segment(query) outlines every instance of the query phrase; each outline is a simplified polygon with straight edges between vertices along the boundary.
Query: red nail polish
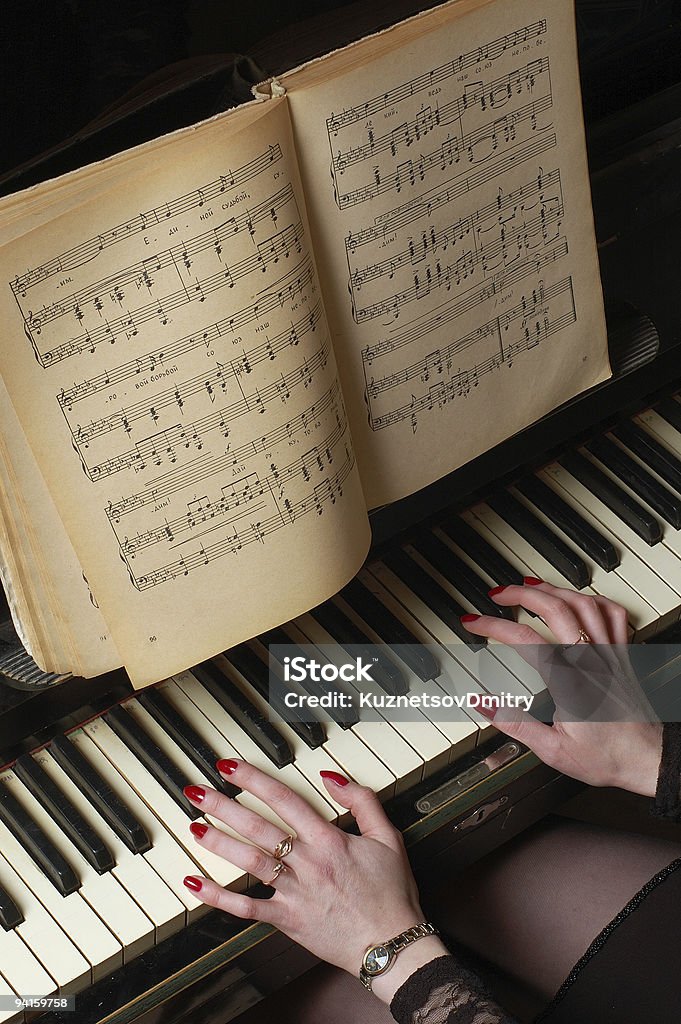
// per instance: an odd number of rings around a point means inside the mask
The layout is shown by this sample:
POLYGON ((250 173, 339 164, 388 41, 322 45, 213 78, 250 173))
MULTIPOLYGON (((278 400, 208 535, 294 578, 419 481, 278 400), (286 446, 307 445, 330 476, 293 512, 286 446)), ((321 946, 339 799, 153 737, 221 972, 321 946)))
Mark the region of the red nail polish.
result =
POLYGON ((200 892, 202 888, 202 881, 194 876, 186 876, 184 879, 184 883, 186 887, 195 892, 200 892))
POLYGON ((502 585, 493 588, 488 591, 488 596, 493 597, 501 593, 507 589, 507 585, 502 585))
POLYGON ((193 835, 200 839, 204 837, 208 829, 208 826, 204 824, 196 822, 191 822, 189 828, 193 835))
POLYGON ((221 759, 216 762, 216 767, 219 772, 224 775, 231 775, 238 768, 238 762, 233 759, 221 759))
POLYGON ((201 787, 191 785, 184 788, 183 792, 187 799, 194 803, 201 803, 205 797, 205 790, 201 787))
POLYGON ((323 770, 325 771, 320 771, 320 776, 324 779, 328 780, 339 786, 343 787, 347 785, 349 781, 347 778, 336 772, 323 770))
POLYGON ((479 619, 481 616, 477 614, 470 614, 465 614, 460 617, 460 621, 465 624, 466 623, 471 623, 479 619))
POLYGON ((530 586, 536 586, 541 584, 545 581, 534 577, 529 576, 524 578, 524 584, 530 586))
POLYGON ((491 721, 493 721, 497 713, 498 707, 489 707, 489 708, 481 706, 477 709, 483 716, 487 718, 491 721))

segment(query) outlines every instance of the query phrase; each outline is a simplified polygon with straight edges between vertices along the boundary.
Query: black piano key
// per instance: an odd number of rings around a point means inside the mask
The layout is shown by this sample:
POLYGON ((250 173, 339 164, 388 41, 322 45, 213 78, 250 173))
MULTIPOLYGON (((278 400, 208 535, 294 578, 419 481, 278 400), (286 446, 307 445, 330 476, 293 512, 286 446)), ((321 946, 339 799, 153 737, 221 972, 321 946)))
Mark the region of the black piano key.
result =
POLYGON ((511 495, 504 491, 500 491, 486 499, 488 505, 509 525, 527 541, 577 589, 581 589, 589 585, 590 575, 588 567, 584 561, 548 527, 529 510, 511 495))
POLYGON ((436 658, 383 602, 363 584, 355 578, 339 594, 381 639, 385 643, 390 646, 396 645, 400 648, 394 652, 422 681, 436 680, 441 670, 436 658))
POLYGON ((619 479, 628 485, 634 492, 651 506, 662 518, 676 529, 681 528, 681 498, 676 496, 652 476, 624 451, 607 438, 601 437, 588 442, 585 448, 619 479))
POLYGON ((485 615, 513 619, 512 609, 499 606, 488 597, 489 585, 480 577, 454 552, 442 541, 429 531, 423 530, 410 541, 413 547, 467 600, 472 604, 475 611, 485 615))
POLYGON ((472 639, 472 635, 459 620, 467 612, 437 582, 401 548, 387 551, 382 559, 385 565, 430 608, 473 650, 478 650, 486 644, 485 638, 472 639))
POLYGON ((332 637, 341 647, 353 656, 359 656, 372 661, 372 677, 379 687, 390 695, 403 695, 409 693, 409 683, 402 670, 375 645, 367 634, 362 630, 336 605, 329 601, 312 609, 309 613, 332 637))
POLYGON ((167 733, 192 761, 206 776, 215 788, 233 798, 242 791, 223 778, 214 766, 220 757, 173 706, 161 692, 152 689, 146 690, 137 697, 138 702, 167 733))
POLYGON ((191 670, 205 688, 243 730, 278 768, 293 763, 294 757, 289 744, 270 721, 263 716, 240 689, 229 680, 225 676, 213 662, 207 660, 191 670))
POLYGON ((657 520, 637 501, 582 455, 578 452, 569 452, 558 459, 558 463, 590 491, 639 536, 652 546, 661 540, 661 527, 657 520))
POLYGON ((58 787, 40 764, 30 754, 21 756, 16 762, 14 768, 15 773, 42 806, 59 826, 87 862, 100 874, 110 871, 115 865, 113 854, 87 821, 69 799, 58 787))
POLYGON ((677 402, 673 397, 668 397, 653 406, 654 410, 676 430, 681 434, 681 403, 677 402))
POLYGON ((4 822, 47 877, 64 897, 77 891, 81 884, 74 870, 38 824, 24 808, 5 785, 0 784, 0 819, 4 822))
POLYGON ((612 433, 640 458, 643 463, 655 472, 670 486, 681 493, 681 460, 666 448, 644 429, 633 423, 629 422, 621 424, 612 429, 612 433))
POLYGON ((523 585, 523 575, 508 562, 493 546, 465 521, 456 516, 446 522, 439 524, 440 529, 455 543, 494 581, 494 585, 523 585))
POLYGON ((10 894, 0 885, 0 925, 7 931, 14 929, 24 921, 24 917, 21 911, 10 894))
POLYGON ((305 721, 300 716, 299 709, 286 707, 283 702, 270 689, 269 671, 268 667, 255 651, 246 644, 241 644, 223 653, 224 657, 239 671, 261 697, 270 704, 275 713, 282 717, 310 749, 315 749, 323 745, 326 739, 322 724, 315 720, 305 721))
POLYGON ((200 817, 201 812, 192 806, 183 794, 183 789, 192 783, 145 731, 142 727, 123 706, 116 706, 104 714, 103 719, 136 756, 156 780, 191 819, 200 817))
MULTIPOLYGON (((307 660, 310 655, 288 635, 283 627, 278 627, 260 635, 259 639, 266 645, 286 646, 289 650, 288 656, 293 659, 299 657, 307 660)), ((343 729, 347 729, 357 724, 360 720, 359 716, 354 709, 325 708, 326 713, 343 729)), ((329 691, 323 681, 312 680, 307 673, 299 685, 309 695, 321 698, 328 695, 329 691)), ((339 689, 338 683, 334 683, 334 691, 339 689)))
POLYGON ((67 736, 61 735, 52 740, 49 748, 53 757, 71 779, 87 797, 119 838, 134 854, 141 854, 151 849, 152 843, 144 827, 111 788, 105 780, 67 736))
POLYGON ((585 520, 582 516, 541 480, 534 476, 528 476, 517 482, 514 486, 591 558, 606 571, 613 571, 620 563, 620 557, 614 545, 601 533, 585 520))

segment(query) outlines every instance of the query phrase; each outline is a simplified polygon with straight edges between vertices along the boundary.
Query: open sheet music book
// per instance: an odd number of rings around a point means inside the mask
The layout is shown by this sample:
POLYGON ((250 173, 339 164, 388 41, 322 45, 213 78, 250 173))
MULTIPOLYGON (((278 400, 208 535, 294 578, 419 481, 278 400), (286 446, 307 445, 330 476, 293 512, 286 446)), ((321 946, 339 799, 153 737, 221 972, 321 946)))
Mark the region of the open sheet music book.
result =
POLYGON ((610 375, 587 176, 572 6, 563 0, 455 0, 260 86, 260 100, 9 198, 0 203, 1 402, 1 570, 18 630, 36 661, 47 670, 93 675, 124 664, 137 687, 167 676, 311 608, 340 589, 359 570, 370 545, 368 510, 398 499, 438 479, 610 375))

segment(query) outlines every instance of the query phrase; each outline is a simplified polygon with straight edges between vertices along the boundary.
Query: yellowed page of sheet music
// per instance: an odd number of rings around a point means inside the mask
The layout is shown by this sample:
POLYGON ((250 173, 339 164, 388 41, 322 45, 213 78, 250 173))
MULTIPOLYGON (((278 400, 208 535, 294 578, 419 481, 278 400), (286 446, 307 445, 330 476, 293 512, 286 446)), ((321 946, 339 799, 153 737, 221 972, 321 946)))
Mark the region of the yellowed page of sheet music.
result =
POLYGON ((610 374, 586 166, 572 4, 563 0, 463 0, 445 5, 284 76, 320 272, 366 497, 371 508, 404 496, 460 466, 610 374))
POLYGON ((5 333, 0 368, 15 409, 120 656, 137 686, 154 681, 287 619, 329 596, 353 575, 367 553, 368 523, 311 249, 285 99, 254 107, 250 126, 231 131, 229 115, 200 127, 184 160, 158 158, 153 146, 127 162, 123 186, 17 239, 0 251, 1 308, 5 333))

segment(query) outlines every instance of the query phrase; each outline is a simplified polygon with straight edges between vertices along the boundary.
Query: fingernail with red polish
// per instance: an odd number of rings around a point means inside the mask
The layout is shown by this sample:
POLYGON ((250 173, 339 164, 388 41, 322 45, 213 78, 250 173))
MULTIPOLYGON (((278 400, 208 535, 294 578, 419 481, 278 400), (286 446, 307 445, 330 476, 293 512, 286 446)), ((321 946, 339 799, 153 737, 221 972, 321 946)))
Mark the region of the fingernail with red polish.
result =
POLYGON ((202 803, 205 797, 205 790, 201 787, 191 785, 184 788, 183 791, 187 799, 194 803, 202 803))
POLYGON ((533 577, 529 576, 524 578, 524 584, 530 586, 534 586, 541 585, 544 581, 540 579, 533 577))
POLYGON ((238 766, 238 762, 233 759, 221 759, 216 762, 216 767, 219 772, 224 775, 232 775, 238 766))
POLYGON ((471 623, 479 619, 481 616, 477 614, 473 614, 469 613, 464 615, 460 617, 460 621, 465 624, 467 623, 471 623))
POLYGON ((193 835, 200 839, 204 837, 208 829, 208 826, 204 824, 196 822, 192 822, 189 827, 193 835))
POLYGON ((497 713, 498 707, 482 707, 481 705, 478 709, 480 713, 491 721, 493 721, 497 713))
POLYGON ((502 585, 493 588, 488 591, 488 596, 493 597, 501 593, 507 589, 507 585, 502 585))
POLYGON ((339 786, 343 787, 347 785, 349 781, 347 778, 336 772, 323 770, 325 771, 320 771, 320 776, 324 779, 328 780, 339 786))
POLYGON ((184 879, 184 885, 188 888, 194 892, 200 892, 202 888, 202 881, 194 876, 186 876, 184 879))

